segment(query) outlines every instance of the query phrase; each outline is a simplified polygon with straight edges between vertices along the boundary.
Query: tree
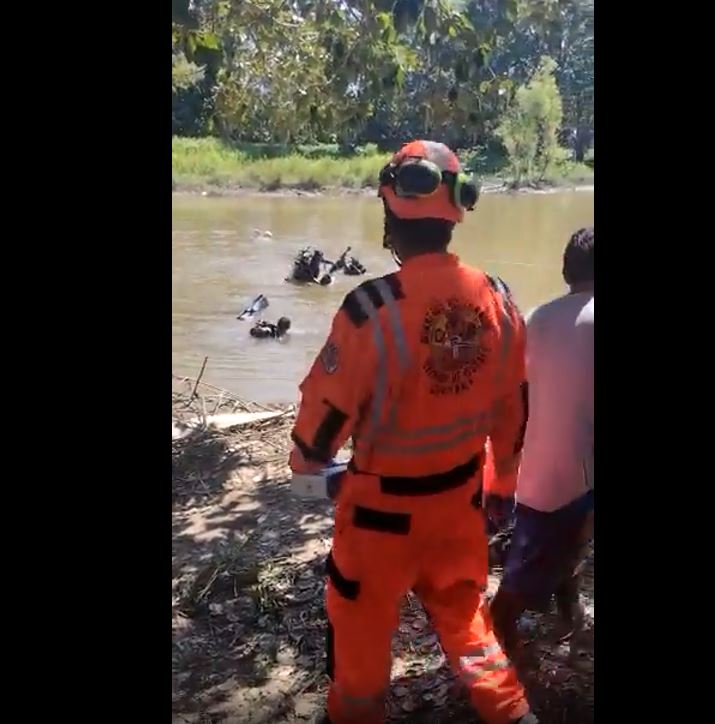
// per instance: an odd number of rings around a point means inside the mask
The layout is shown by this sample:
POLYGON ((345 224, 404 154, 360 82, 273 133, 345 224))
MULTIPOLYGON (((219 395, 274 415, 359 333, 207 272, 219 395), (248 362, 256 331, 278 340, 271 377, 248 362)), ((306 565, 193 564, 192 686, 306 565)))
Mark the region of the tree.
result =
POLYGON ((184 135, 203 135, 213 130, 214 100, 216 76, 223 62, 223 56, 218 36, 204 22, 201 3, 187 0, 172 0, 172 132, 184 135))
POLYGON ((554 60, 545 56, 541 60, 538 68, 527 84, 518 88, 513 103, 507 111, 498 129, 498 133, 502 139, 509 155, 509 161, 516 184, 521 184, 522 180, 536 178, 539 182, 543 179, 550 165, 559 159, 561 149, 558 143, 558 133, 563 116, 562 101, 554 75, 557 66, 554 60))
POLYGON ((428 135, 458 147, 492 144, 518 87, 528 83, 547 54, 557 62, 554 76, 564 99, 565 126, 576 131, 576 157, 582 157, 593 131, 593 0, 328 0, 172 0, 172 76, 174 129, 177 134, 216 134, 235 141, 265 141, 284 144, 335 141, 346 147, 371 141, 393 146, 398 139, 428 135))
POLYGON ((501 66, 498 70, 504 72, 521 84, 530 76, 542 56, 547 55, 553 58, 557 65, 555 77, 564 102, 564 123, 567 134, 572 140, 577 160, 582 161, 593 136, 594 112, 594 5, 592 0, 520 0, 518 15, 506 42, 496 60, 501 66))

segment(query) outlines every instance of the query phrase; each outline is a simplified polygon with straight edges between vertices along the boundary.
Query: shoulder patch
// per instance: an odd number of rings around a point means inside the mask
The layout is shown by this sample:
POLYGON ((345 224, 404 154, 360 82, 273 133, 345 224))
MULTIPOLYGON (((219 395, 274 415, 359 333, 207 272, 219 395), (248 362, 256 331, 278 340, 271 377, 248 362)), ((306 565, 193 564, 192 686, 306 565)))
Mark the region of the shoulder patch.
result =
POLYGON ((330 340, 328 340, 323 347, 319 355, 319 358, 326 373, 330 375, 334 374, 337 370, 339 365, 339 352, 336 344, 330 340))
POLYGON ((347 294, 340 308, 344 310, 351 322, 358 328, 370 318, 366 305, 371 305, 375 310, 379 310, 385 303, 377 282, 384 281, 395 300, 404 299, 404 293, 400 282, 395 273, 391 273, 380 278, 366 281, 347 294))

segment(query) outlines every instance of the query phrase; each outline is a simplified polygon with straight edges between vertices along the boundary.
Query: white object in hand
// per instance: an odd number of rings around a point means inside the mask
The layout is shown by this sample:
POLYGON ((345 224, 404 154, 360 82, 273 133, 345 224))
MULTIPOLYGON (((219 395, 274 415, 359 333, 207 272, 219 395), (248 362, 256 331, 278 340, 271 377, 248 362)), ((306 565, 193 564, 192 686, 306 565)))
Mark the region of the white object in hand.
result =
POLYGON ((347 469, 347 463, 335 464, 325 468, 317 473, 307 474, 293 473, 291 480, 291 492, 298 497, 323 499, 327 498, 331 499, 335 497, 339 487, 340 479, 347 469))

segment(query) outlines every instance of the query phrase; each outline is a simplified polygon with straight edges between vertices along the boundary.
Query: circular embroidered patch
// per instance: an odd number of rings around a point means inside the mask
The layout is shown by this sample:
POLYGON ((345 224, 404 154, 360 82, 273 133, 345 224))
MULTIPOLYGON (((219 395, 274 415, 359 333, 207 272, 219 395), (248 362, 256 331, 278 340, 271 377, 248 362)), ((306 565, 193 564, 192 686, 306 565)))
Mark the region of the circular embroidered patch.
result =
POLYGON ((484 312, 465 300, 451 298, 445 301, 436 301, 429 309, 423 321, 421 343, 428 345, 428 356, 422 370, 431 378, 430 393, 435 394, 460 394, 471 387, 475 374, 485 361, 489 351, 485 343, 485 338, 490 330, 490 324, 488 318, 484 312))

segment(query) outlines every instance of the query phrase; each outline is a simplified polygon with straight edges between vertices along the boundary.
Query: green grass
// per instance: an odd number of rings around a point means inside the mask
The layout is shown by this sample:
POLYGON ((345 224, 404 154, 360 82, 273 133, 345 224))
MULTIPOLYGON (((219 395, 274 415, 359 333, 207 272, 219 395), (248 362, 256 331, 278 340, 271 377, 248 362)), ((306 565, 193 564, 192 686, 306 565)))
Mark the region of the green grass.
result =
MULTIPOLYGON (((234 189, 251 189, 265 191, 284 189, 318 190, 330 188, 357 189, 375 186, 380 170, 389 158, 389 154, 380 152, 372 145, 357 149, 349 154, 336 145, 328 145, 288 147, 270 144, 227 144, 215 138, 187 138, 173 137, 172 145, 173 190, 234 189)), ((468 170, 475 171, 482 182, 510 184, 506 160, 499 154, 489 150, 475 149, 458 152, 468 170)), ((541 185, 556 186, 592 183, 594 176, 593 167, 564 160, 551 169, 541 185)), ((521 185, 532 185, 525 180, 521 185)))
POLYGON ((272 190, 287 188, 314 190, 331 187, 360 188, 375 185, 379 172, 390 156, 378 153, 376 149, 368 149, 364 152, 340 156, 337 147, 298 147, 293 149, 271 146, 232 146, 213 138, 192 139, 175 137, 172 141, 172 164, 174 187, 180 189, 209 187, 272 190))

